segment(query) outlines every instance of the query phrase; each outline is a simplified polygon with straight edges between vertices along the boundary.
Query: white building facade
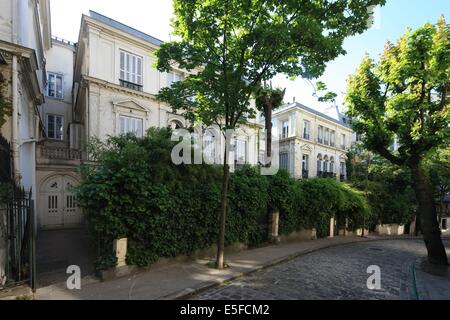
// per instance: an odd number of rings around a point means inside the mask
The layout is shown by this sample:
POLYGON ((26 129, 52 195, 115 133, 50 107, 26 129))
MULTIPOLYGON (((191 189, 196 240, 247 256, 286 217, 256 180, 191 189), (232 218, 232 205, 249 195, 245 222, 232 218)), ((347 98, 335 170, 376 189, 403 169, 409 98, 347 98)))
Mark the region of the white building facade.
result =
MULTIPOLYGON (((82 15, 79 39, 76 45, 55 38, 48 59, 48 85, 45 92, 47 102, 40 112, 45 124, 45 137, 38 147, 38 219, 40 227, 46 229, 74 227, 83 223, 82 212, 77 206, 69 187, 75 185, 80 181, 77 169, 80 164, 87 160, 86 142, 94 137, 103 140, 110 136, 132 132, 141 137, 151 127, 187 128, 191 125, 179 114, 173 112, 171 107, 159 102, 156 98, 157 93, 163 88, 181 80, 188 75, 188 71, 176 68, 170 73, 160 73, 154 66, 156 62, 155 52, 163 42, 159 40, 100 14, 91 11, 89 15, 82 15)), ((237 150, 231 155, 234 159, 233 166, 247 163, 258 164, 258 139, 260 130, 259 119, 255 119, 249 126, 244 126, 237 130, 232 140, 237 150)), ((202 136, 204 146, 209 151, 205 155, 205 162, 219 164, 223 162, 224 137, 217 127, 197 129, 196 134, 202 136)))
POLYGON ((285 169, 294 177, 298 179, 303 178, 323 177, 328 178, 334 178, 338 180, 346 180, 347 176, 346 163, 347 158, 346 154, 350 147, 353 141, 355 136, 349 124, 349 120, 337 110, 337 117, 336 119, 305 106, 299 103, 294 102, 283 106, 275 111, 273 115, 273 139, 279 143, 279 162, 280 168, 285 169))

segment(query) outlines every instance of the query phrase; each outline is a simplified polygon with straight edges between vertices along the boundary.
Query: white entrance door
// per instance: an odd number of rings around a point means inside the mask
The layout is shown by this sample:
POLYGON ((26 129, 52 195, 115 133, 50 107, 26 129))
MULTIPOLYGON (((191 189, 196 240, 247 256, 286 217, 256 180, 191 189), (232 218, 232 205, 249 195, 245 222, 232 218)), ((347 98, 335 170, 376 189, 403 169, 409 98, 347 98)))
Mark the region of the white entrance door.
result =
POLYGON ((80 225, 83 222, 81 210, 76 204, 76 200, 70 188, 76 185, 76 181, 72 177, 65 175, 57 175, 48 179, 45 184, 44 184, 40 194, 40 210, 42 214, 42 224, 43 228, 72 227, 80 225))

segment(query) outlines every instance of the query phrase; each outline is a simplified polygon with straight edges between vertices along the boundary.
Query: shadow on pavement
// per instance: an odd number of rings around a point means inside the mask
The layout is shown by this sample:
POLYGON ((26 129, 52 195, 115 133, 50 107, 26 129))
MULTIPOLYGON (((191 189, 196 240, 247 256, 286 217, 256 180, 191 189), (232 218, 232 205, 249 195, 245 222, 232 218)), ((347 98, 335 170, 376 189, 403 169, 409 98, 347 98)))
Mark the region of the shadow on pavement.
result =
POLYGON ((69 266, 74 265, 79 266, 81 270, 81 276, 83 277, 94 274, 94 269, 95 251, 91 243, 86 230, 82 228, 78 229, 52 230, 44 230, 38 231, 36 247, 37 267, 37 283, 38 287, 44 287, 53 284, 66 281, 69 275, 65 272, 69 266))

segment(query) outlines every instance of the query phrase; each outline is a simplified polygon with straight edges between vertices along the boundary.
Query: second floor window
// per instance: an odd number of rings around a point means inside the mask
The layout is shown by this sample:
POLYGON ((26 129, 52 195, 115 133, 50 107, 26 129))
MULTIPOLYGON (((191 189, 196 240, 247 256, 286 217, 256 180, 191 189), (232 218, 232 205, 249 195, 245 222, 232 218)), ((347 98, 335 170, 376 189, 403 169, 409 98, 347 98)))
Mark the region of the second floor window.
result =
POLYGON ((167 86, 172 86, 173 84, 178 82, 182 80, 182 75, 178 73, 174 72, 169 72, 167 78, 167 86))
POLYGON ((64 125, 64 120, 63 116, 53 115, 47 115, 47 136, 49 139, 62 140, 64 139, 63 131, 64 125))
POLYGON ((63 99, 64 95, 63 94, 63 76, 58 74, 52 73, 48 73, 48 81, 47 92, 47 96, 59 99, 63 99))
POLYGON ((323 143, 323 129, 325 129, 321 126, 318 126, 318 143, 323 143))
POLYGON ((330 131, 329 129, 325 129, 324 144, 329 145, 330 139, 330 131))
POLYGON ((346 147, 346 136, 347 135, 343 134, 341 136, 341 149, 344 149, 345 151, 346 147))
POLYGON ((309 140, 310 138, 310 122, 308 121, 304 121, 304 125, 303 138, 309 140))
POLYGON ((143 121, 142 119, 124 116, 120 116, 120 133, 123 134, 130 133, 134 133, 136 136, 141 137, 143 136, 143 121))
POLYGON ((284 121, 282 124, 282 139, 285 139, 289 137, 289 123, 288 121, 284 121))
POLYGON ((336 141, 336 136, 335 131, 331 131, 330 134, 330 146, 335 147, 336 141))
POLYGON ((120 80, 123 81, 140 86, 144 85, 143 84, 143 68, 142 57, 123 51, 120 51, 120 80))

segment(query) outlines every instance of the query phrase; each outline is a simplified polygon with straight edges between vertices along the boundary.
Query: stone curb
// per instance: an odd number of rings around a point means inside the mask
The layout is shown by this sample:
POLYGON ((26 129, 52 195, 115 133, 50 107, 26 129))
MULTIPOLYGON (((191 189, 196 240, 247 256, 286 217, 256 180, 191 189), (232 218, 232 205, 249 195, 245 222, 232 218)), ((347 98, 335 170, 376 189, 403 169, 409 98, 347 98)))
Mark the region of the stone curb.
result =
POLYGON ((298 257, 302 256, 325 249, 358 243, 369 242, 392 240, 422 240, 422 237, 409 236, 405 237, 400 236, 384 237, 369 237, 358 238, 347 241, 340 242, 303 250, 279 259, 274 260, 253 268, 247 271, 237 273, 222 280, 206 281, 193 288, 187 288, 157 299, 160 300, 186 300, 195 296, 207 290, 219 287, 229 282, 231 282, 240 278, 254 273, 292 260, 298 257))

